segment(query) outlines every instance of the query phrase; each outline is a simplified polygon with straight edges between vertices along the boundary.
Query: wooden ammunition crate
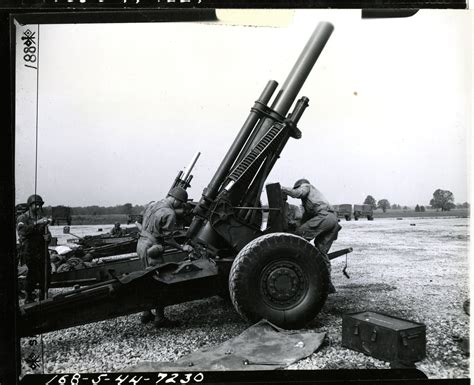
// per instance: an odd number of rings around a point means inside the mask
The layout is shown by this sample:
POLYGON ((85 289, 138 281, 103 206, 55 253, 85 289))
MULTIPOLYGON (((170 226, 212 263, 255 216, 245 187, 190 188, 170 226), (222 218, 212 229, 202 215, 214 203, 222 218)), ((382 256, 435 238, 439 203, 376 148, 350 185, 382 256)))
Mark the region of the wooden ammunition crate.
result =
POLYGON ((415 362, 423 359, 426 355, 426 328, 423 324, 390 316, 385 314, 367 311, 358 313, 347 314, 343 316, 342 329, 342 346, 364 353, 378 359, 390 362, 415 362))

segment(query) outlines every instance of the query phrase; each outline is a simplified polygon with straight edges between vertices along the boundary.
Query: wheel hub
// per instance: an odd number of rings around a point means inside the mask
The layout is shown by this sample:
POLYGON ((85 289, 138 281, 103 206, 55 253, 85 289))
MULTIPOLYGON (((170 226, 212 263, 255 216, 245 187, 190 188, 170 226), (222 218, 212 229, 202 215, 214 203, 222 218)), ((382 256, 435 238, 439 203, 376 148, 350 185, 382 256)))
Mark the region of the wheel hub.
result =
POLYGON ((276 262, 266 267, 263 272, 261 283, 261 287, 265 301, 274 307, 291 307, 299 303, 303 296, 307 287, 306 280, 300 266, 293 262, 288 261, 286 262, 276 262))

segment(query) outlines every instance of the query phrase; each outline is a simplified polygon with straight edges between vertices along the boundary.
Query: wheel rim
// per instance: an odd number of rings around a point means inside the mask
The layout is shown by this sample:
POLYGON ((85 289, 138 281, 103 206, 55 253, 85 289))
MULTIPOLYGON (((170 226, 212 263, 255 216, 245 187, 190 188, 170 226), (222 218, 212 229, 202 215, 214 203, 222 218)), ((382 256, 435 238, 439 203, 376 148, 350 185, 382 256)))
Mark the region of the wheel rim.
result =
POLYGON ((285 310, 295 307, 303 300, 308 290, 308 280, 304 272, 298 264, 290 260, 281 260, 270 263, 262 270, 260 282, 260 290, 263 299, 266 304, 274 309, 285 310))

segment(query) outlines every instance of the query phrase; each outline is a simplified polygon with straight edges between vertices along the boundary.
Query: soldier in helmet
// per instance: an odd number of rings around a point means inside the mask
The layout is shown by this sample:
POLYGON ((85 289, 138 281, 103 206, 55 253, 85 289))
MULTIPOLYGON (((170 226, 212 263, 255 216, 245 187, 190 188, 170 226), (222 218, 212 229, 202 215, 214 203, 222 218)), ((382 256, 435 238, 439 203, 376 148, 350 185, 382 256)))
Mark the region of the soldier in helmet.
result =
MULTIPOLYGON (((186 191, 180 187, 175 187, 170 190, 166 198, 157 202, 152 202, 146 207, 144 212, 140 235, 137 245, 137 253, 146 268, 147 267, 163 263, 164 241, 164 237, 171 235, 176 223, 176 210, 182 207, 187 200, 188 196, 186 191)), ((158 306, 155 310, 155 315, 149 310, 142 313, 141 322, 146 323, 154 320, 155 327, 167 327, 176 326, 178 322, 172 321, 165 317, 163 306, 158 306)), ((166 241, 177 248, 187 252, 192 251, 192 247, 188 245, 180 245, 171 238, 166 241)))
MULTIPOLYGON (((306 179, 300 179, 295 182, 293 188, 286 187, 282 187, 282 191, 289 196, 301 199, 303 208, 303 216, 300 225, 296 228, 295 233, 303 237, 309 241, 314 239, 314 244, 321 252, 329 272, 331 272, 331 266, 327 255, 332 245, 333 241, 337 239, 337 235, 341 227, 338 223, 337 215, 332 207, 322 193, 317 189, 306 179)), ((335 292, 335 288, 330 281, 330 293, 335 292)))
POLYGON ((116 236, 120 236, 124 235, 125 232, 124 231, 121 227, 120 223, 118 222, 116 222, 110 232, 110 234, 116 236))
POLYGON ((28 211, 17 217, 17 229, 20 243, 24 259, 28 269, 26 280, 26 296, 25 303, 30 303, 35 300, 34 293, 37 284, 39 283, 40 287, 40 299, 44 299, 46 292, 43 290, 48 287, 50 282, 51 268, 50 257, 48 249, 48 245, 51 240, 51 234, 48 228, 49 219, 43 217, 42 208, 44 202, 41 196, 34 194, 27 199, 28 211))

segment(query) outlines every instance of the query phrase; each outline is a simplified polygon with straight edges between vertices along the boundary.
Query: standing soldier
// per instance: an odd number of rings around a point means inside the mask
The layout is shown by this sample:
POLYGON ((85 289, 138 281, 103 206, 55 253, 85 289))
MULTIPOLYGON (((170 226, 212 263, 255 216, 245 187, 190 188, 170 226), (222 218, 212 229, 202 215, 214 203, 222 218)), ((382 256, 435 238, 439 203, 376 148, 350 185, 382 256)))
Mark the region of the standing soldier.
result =
POLYGON ((42 207, 44 203, 41 196, 34 194, 27 199, 28 210, 17 218, 17 229, 22 252, 28 271, 26 279, 26 296, 25 303, 30 303, 35 300, 34 293, 37 284, 39 283, 40 287, 40 300, 44 299, 50 282, 51 268, 48 245, 51 240, 51 234, 48 228, 49 219, 42 217, 42 207))
MULTIPOLYGON (((176 187, 171 189, 166 198, 160 201, 150 203, 145 209, 140 234, 137 245, 137 253, 146 268, 152 266, 163 263, 164 242, 164 238, 171 235, 176 223, 176 210, 183 206, 188 197, 187 193, 182 187, 176 187)), ((141 323, 146 323, 154 320, 155 327, 170 327, 178 325, 178 321, 172 321, 165 317, 163 305, 155 308, 155 317, 150 310, 143 312, 141 318, 141 323)), ((192 247, 188 245, 181 246, 171 238, 166 241, 166 243, 186 252, 192 251, 192 247)))
MULTIPOLYGON (((300 198, 304 209, 301 225, 296 228, 295 233, 310 241, 314 238, 314 244, 320 251, 323 257, 329 273, 331 273, 331 266, 330 261, 327 255, 332 245, 333 241, 337 239, 338 232, 342 228, 338 223, 337 215, 332 207, 322 193, 317 189, 306 179, 300 179, 295 182, 293 188, 286 187, 282 187, 282 192, 294 198, 300 198)), ((329 292, 334 294, 335 288, 330 280, 329 292)))

